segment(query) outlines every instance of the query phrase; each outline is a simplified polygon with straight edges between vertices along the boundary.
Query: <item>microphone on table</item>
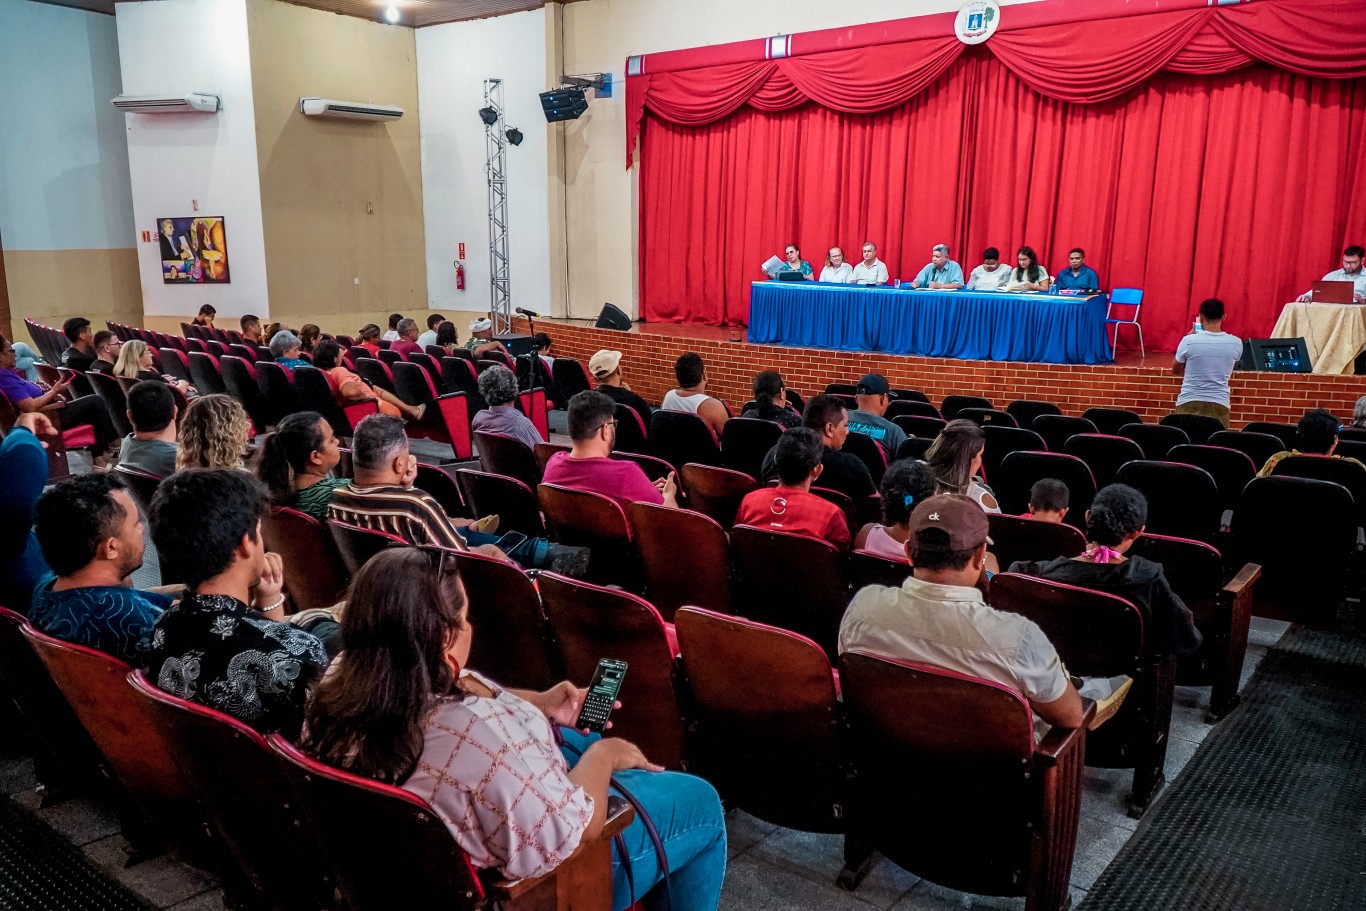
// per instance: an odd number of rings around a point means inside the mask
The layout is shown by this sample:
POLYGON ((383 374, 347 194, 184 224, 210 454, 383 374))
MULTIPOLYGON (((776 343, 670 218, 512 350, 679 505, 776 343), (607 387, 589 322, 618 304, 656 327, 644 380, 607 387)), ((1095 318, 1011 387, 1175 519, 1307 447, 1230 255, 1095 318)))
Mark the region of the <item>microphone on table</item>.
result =
POLYGON ((515 313, 533 318, 538 318, 542 315, 537 312, 519 307, 515 309, 515 313))

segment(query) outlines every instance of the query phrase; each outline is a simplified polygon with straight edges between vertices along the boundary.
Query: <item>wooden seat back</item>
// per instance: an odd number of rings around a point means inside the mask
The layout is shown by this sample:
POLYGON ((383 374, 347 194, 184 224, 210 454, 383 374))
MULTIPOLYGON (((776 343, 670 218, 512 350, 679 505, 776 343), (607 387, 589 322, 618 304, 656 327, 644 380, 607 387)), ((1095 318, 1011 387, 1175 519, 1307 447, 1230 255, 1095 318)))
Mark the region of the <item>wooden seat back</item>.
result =
POLYGON ((690 463, 683 466, 681 473, 682 485, 692 508, 709 516, 727 530, 734 524, 739 505, 745 495, 758 488, 758 482, 750 474, 714 466, 690 463))
POLYGON ((459 553, 454 556, 467 592, 469 615, 475 630, 468 664, 505 686, 544 692, 566 677, 534 582, 517 566, 509 562, 473 553, 459 553))
POLYGON ((833 658, 837 653, 836 642, 839 625, 850 596, 845 578, 842 555, 834 545, 814 538, 738 525, 731 530, 731 553, 736 579, 734 605, 736 610, 751 619, 798 633, 815 641, 833 658), (800 567, 802 584, 793 585, 793 567, 800 567))
POLYGON ((520 440, 500 434, 478 431, 473 434, 474 444, 484 471, 514 478, 534 489, 540 482, 542 473, 533 452, 520 440))
POLYGON ((475 516, 498 515, 500 519, 499 531, 518 531, 530 537, 544 537, 545 529, 536 493, 518 479, 472 469, 456 469, 455 476, 470 514, 475 516))
POLYGON ((713 519, 699 512, 637 502, 629 505, 627 514, 645 572, 645 595, 667 622, 672 622, 676 610, 686 604, 727 613, 731 610, 729 549, 724 529, 713 519))
POLYGON ((284 507, 272 507, 262 519, 261 528, 267 550, 280 554, 288 593, 297 611, 335 605, 344 598, 352 573, 343 559, 332 534, 324 523, 296 509, 284 507))
POLYGON ((1076 527, 1063 523, 1052 523, 1021 516, 990 514, 989 519, 989 535, 993 541, 988 550, 996 556, 1000 567, 1005 570, 1018 561, 1047 561, 1062 557, 1075 557, 1085 550, 1085 536, 1076 527))

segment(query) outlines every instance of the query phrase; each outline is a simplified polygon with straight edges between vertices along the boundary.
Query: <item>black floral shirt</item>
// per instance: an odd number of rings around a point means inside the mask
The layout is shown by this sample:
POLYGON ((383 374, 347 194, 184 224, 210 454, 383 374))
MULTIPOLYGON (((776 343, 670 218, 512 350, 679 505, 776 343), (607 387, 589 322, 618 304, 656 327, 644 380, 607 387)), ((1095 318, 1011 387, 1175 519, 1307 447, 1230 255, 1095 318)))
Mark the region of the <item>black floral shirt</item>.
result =
POLYGON ((327 667, 328 659, 319 639, 293 625, 269 620, 237 599, 225 595, 191 595, 164 612, 152 627, 147 665, 161 690, 227 713, 263 732, 281 731, 291 736, 300 729, 308 689, 327 667))

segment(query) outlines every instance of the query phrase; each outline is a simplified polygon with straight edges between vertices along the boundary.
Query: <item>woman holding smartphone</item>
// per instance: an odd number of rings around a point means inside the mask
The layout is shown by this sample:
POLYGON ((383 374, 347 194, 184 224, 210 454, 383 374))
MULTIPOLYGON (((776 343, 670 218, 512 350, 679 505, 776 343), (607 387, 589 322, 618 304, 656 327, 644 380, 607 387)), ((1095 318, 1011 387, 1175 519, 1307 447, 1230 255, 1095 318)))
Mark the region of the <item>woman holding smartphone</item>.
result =
MULTIPOLYGON (((321 760, 352 773, 403 787, 431 804, 475 866, 497 868, 506 878, 536 877, 551 871, 603 828, 612 777, 631 791, 654 822, 669 857, 672 911, 713 911, 717 906, 726 863, 726 833, 718 794, 703 779, 654 766, 631 742, 573 731, 587 692, 566 681, 542 693, 509 690, 466 667, 474 634, 466 618, 466 594, 453 558, 436 549, 390 548, 373 557, 355 576, 342 622, 343 651, 316 690, 308 706, 303 747, 321 760)), ((623 833, 636 899, 664 877, 653 843, 640 816, 623 833)), ((613 906, 622 911, 632 903, 632 889, 615 843, 613 849, 613 906)))

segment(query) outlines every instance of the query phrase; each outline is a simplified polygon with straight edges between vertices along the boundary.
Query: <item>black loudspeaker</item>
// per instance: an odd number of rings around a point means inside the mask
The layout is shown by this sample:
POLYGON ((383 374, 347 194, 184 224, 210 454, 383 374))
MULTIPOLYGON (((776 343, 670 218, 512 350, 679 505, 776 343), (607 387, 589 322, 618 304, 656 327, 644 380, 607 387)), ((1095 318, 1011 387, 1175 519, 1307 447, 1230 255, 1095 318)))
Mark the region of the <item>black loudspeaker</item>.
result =
POLYGON ((524 333, 506 333, 493 336, 495 340, 502 342, 514 357, 531 353, 533 346, 532 336, 524 333))
POLYGON ((1259 339, 1245 339, 1243 357, 1239 364, 1239 369, 1246 370, 1305 373, 1312 372, 1312 367, 1304 339, 1299 338, 1259 339))
POLYGON ((626 313, 611 303, 605 303, 595 324, 595 328, 602 328, 623 331, 628 331, 631 327, 632 321, 626 313))
POLYGON ((545 92, 539 95, 545 116, 549 123, 578 119, 587 109, 588 105, 584 89, 577 87, 564 87, 545 92))

